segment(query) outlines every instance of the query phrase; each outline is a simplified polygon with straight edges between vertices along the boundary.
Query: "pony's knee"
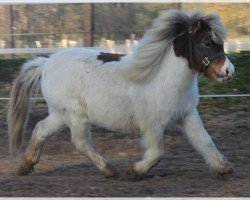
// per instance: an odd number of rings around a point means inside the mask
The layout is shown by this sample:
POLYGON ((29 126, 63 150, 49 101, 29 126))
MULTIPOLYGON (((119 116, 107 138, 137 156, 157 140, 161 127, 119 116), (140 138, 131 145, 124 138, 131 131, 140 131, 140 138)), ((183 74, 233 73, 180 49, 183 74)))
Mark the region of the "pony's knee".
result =
POLYGON ((76 133, 71 133, 71 141, 77 150, 82 152, 85 153, 86 153, 92 149, 91 147, 91 143, 88 137, 86 136, 82 136, 81 134, 81 136, 76 133))
POLYGON ((71 133, 71 142, 72 142, 78 151, 84 152, 89 150, 91 146, 91 135, 89 131, 89 125, 88 123, 84 123, 79 126, 79 125, 72 124, 70 127, 71 133))
POLYGON ((83 140, 84 139, 80 139, 76 137, 75 138, 72 134, 71 139, 71 141, 77 150, 82 152, 84 149, 85 144, 83 140))

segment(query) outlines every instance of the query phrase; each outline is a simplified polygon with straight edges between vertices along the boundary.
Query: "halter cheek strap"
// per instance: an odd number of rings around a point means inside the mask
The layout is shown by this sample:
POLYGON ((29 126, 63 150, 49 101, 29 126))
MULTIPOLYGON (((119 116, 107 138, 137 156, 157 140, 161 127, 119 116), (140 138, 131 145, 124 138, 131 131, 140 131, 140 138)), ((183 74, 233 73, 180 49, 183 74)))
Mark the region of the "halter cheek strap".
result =
POLYGON ((189 61, 191 66, 193 66, 193 62, 192 47, 192 36, 191 38, 192 31, 193 33, 192 27, 189 27, 188 31, 189 45, 189 61))

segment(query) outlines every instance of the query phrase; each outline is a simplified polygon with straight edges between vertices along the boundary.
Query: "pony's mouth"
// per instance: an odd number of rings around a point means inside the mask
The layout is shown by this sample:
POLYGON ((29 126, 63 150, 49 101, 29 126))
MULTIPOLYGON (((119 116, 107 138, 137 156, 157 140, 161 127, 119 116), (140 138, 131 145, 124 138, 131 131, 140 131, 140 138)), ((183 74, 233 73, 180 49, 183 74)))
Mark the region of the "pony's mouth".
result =
POLYGON ((231 80, 233 79, 233 75, 229 76, 225 76, 220 74, 217 74, 217 81, 224 83, 226 83, 231 80))

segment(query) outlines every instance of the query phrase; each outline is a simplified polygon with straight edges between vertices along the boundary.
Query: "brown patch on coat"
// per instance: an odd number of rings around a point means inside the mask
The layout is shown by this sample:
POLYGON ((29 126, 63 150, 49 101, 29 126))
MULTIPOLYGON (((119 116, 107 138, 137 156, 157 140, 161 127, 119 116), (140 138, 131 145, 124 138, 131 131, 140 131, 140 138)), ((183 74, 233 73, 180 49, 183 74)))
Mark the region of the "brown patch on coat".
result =
POLYGON ((123 56, 126 56, 122 54, 118 54, 108 53, 100 52, 100 53, 97 57, 97 59, 103 62, 104 63, 116 61, 118 61, 116 62, 120 61, 123 56))
POLYGON ((192 55, 193 63, 191 63, 189 55, 190 54, 189 49, 189 37, 188 32, 187 32, 178 38, 174 40, 174 51, 177 57, 182 57, 186 59, 187 59, 188 63, 190 64, 188 65, 190 69, 193 69, 198 72, 201 73, 202 71, 201 61, 199 62, 197 62, 196 57, 194 53, 194 50, 195 42, 193 38, 196 37, 196 40, 201 41, 202 39, 202 33, 200 33, 206 30, 201 29, 203 30, 199 30, 199 33, 194 35, 194 34, 191 35, 192 39, 191 43, 192 47, 192 55))
POLYGON ((189 62, 189 56, 188 58, 189 53, 188 48, 188 36, 189 35, 185 34, 179 38, 175 39, 173 43, 175 55, 178 57, 182 57, 188 60, 189 62))

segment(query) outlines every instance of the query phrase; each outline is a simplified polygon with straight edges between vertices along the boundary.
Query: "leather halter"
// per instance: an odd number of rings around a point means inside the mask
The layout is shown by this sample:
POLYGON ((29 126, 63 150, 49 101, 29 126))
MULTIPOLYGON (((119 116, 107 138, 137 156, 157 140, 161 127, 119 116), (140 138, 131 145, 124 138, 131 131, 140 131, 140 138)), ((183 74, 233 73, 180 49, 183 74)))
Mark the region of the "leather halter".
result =
MULTIPOLYGON (((220 52, 216 54, 211 56, 210 57, 206 56, 202 59, 202 64, 201 62, 202 68, 202 72, 204 73, 207 68, 213 60, 221 56, 224 56, 225 54, 224 52, 220 52)), ((191 35, 193 31, 192 28, 193 27, 189 27, 188 31, 189 45, 189 60, 191 67, 194 64, 193 61, 192 44, 192 39, 191 35)))

